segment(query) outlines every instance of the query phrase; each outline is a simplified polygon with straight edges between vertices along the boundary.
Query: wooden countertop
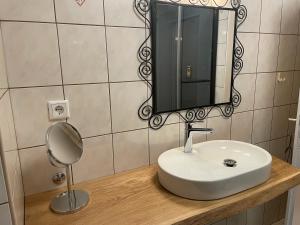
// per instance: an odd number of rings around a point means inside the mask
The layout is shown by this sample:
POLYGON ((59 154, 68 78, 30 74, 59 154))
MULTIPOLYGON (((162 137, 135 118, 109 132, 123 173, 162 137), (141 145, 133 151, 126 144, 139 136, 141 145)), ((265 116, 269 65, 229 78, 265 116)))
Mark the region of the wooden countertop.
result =
POLYGON ((299 170, 276 158, 273 158, 272 173, 271 177, 266 183, 251 189, 229 197, 220 200, 208 201, 198 201, 188 200, 174 195, 168 192, 159 185, 156 173, 158 167, 154 166, 139 169, 98 180, 79 184, 76 188, 81 188, 89 192, 91 200, 87 208, 77 213, 70 215, 57 215, 52 213, 49 209, 49 203, 52 197, 61 191, 54 191, 33 195, 26 198, 26 207, 25 214, 26 225, 140 225, 195 224, 199 225, 212 223, 240 212, 248 208, 264 203, 285 192, 300 183, 300 170, 299 170))

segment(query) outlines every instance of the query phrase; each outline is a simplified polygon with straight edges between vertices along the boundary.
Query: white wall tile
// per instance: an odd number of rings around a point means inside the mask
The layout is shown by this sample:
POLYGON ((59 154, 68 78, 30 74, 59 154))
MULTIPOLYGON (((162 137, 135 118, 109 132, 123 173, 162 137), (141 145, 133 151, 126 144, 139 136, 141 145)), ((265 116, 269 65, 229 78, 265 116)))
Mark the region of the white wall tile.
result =
POLYGON ((88 0, 84 2, 82 6, 78 5, 76 1, 62 0, 55 0, 56 14, 58 23, 59 22, 66 23, 89 24, 103 25, 104 24, 103 1, 104 0, 88 0))
POLYGON ((120 26, 139 27, 144 27, 144 20, 139 18, 137 14, 133 8, 133 4, 134 4, 132 0, 120 0, 116 1, 106 0, 104 1, 105 9, 106 25, 120 26))
POLYGON ((281 27, 281 33, 288 34, 298 34, 299 18, 299 1, 297 0, 283 0, 282 16, 281 27))
POLYGON ((241 213, 228 218, 227 221, 227 225, 246 225, 247 223, 247 216, 246 211, 241 213))
POLYGON ((114 158, 115 171, 120 172, 136 168, 143 166, 149 165, 149 160, 148 137, 148 129, 139 130, 121 133, 113 134, 114 158))
POLYGON ((63 78, 64 84, 72 84, 91 83, 106 82, 108 81, 107 62, 106 54, 105 31, 104 27, 91 26, 73 25, 58 25, 61 55, 63 78))
POLYGON ((68 122, 74 125, 79 131, 83 137, 88 137, 111 133, 111 116, 110 112, 109 91, 109 84, 84 84, 82 85, 69 85, 64 87, 66 99, 70 101, 70 112, 71 116, 68 120, 68 122))
POLYGON ((140 80, 138 72, 139 63, 137 53, 137 51, 145 39, 145 29, 135 28, 107 27, 107 42, 109 73, 109 77, 110 81, 114 82, 121 81, 135 81, 140 80))
POLYGON ((149 136, 150 156, 150 163, 157 163, 157 160, 160 154, 170 149, 179 147, 179 124, 180 123, 176 124, 167 125, 156 131, 151 129, 149 131, 149 136))
POLYGON ((271 107, 273 106, 274 95, 275 91, 276 75, 276 73, 260 73, 258 74, 257 75, 256 83, 255 98, 255 102, 254 107, 255 109, 271 107))
POLYGON ((55 22, 54 9, 53 0, 42 0, 44 1, 36 0, 28 0, 24 1, 12 0, 0 0, 0 19, 3 20, 7 20, 30 21, 51 22, 55 22))
POLYGON ((282 4, 282 0, 275 0, 277 1, 269 0, 262 0, 262 4, 261 21, 260 31, 263 33, 280 33, 281 18, 282 4))
MULTIPOLYGON (((6 62, 4 52, 4 48, 2 39, 1 24, 0 25, 0 92, 7 89, 8 87, 8 82, 6 72, 6 62)), ((1 93, 0 95, 1 97, 1 93)))
POLYGON ((297 54, 296 58, 295 67, 296 70, 300 70, 300 36, 298 36, 297 49, 297 54))
POLYGON ((299 98, 299 94, 300 82, 300 71, 295 71, 294 74, 293 86, 292 97, 291 102, 293 103, 297 103, 299 98))
POLYGON ((243 75, 239 75, 235 80, 234 84, 235 88, 239 91, 242 97, 242 99, 241 103, 238 108, 235 109, 235 112, 239 112, 253 110, 254 104, 255 94, 255 90, 256 74, 241 74, 243 75))
POLYGON ((273 155, 283 160, 287 159, 286 158, 285 151, 287 147, 287 139, 286 137, 282 137, 284 138, 277 139, 270 141, 270 147, 269 152, 273 155))
POLYGON ((241 3, 246 6, 247 10, 247 18, 244 23, 243 23, 239 29, 239 31, 246 32, 259 32, 260 20, 260 15, 262 4, 261 5, 261 0, 245 0, 241 3))
POLYGON ((48 114, 47 101, 52 100, 63 100, 63 92, 61 87, 40 87, 36 88, 11 89, 11 97, 17 137, 18 148, 33 147, 31 146, 43 145, 45 142, 45 134, 48 128, 52 124, 48 118, 48 114))
POLYGON ((113 161, 112 135, 105 135, 103 136, 88 138, 83 140, 84 146, 84 151, 82 157, 79 162, 73 165, 73 172, 74 182, 76 183, 88 180, 95 179, 106 176, 114 174, 113 161))
POLYGON ((291 101, 293 85, 294 72, 279 72, 281 73, 277 73, 276 86, 275 91, 274 104, 275 106, 284 105, 291 103, 291 101), (277 79, 283 79, 283 81, 282 82, 277 79))
POLYGON ((288 131, 288 120, 290 112, 290 107, 288 104, 287 106, 275 107, 273 109, 272 129, 271 134, 271 139, 274 139, 286 136, 288 131))
POLYGON ((222 117, 215 117, 211 118, 208 118, 207 121, 207 126, 208 128, 212 128, 214 130, 212 134, 207 135, 207 140, 226 140, 230 139, 230 138, 231 118, 227 119, 225 119, 222 117))
POLYGON ((253 128, 252 139, 252 143, 258 143, 262 142, 267 141, 270 139, 271 128, 272 118, 272 108, 268 108, 268 109, 255 110, 254 113, 253 128))
POLYGON ((55 85, 61 84, 61 74, 56 27, 55 24, 12 22, 4 22, 2 25, 3 39, 5 47, 5 51, 7 66, 7 74, 10 87, 23 87, 32 86, 55 85))
POLYGON ((278 52, 279 44, 279 35, 273 34, 260 34, 259 50, 258 61, 258 72, 272 72, 276 71, 277 65, 278 52))
POLYGON ((257 146, 262 148, 268 151, 269 151, 270 147, 270 143, 268 140, 267 142, 263 142, 256 144, 257 146))
POLYGON ((244 49, 244 54, 242 58, 243 60, 243 67, 241 71, 241 73, 255 73, 256 71, 257 64, 257 60, 259 41, 259 34, 255 33, 239 33, 238 36, 240 40, 243 45, 244 49))
POLYGON ((17 148, 16 136, 13 117, 11 104, 9 92, 6 92, 6 93, 3 97, 0 102, 0 130, 2 146, 3 151, 5 151, 16 150, 17 148))
POLYGON ((0 205, 0 224, 7 225, 12 225, 12 221, 10 211, 9 205, 7 204, 3 204, 5 205, 0 205))
POLYGON ((8 198, 7 194, 6 183, 4 177, 4 175, 2 163, 0 159, 0 204, 2 204, 8 202, 8 198))
POLYGON ((140 81, 138 82, 110 83, 111 93, 112 120, 112 126, 113 132, 117 132, 130 130, 142 128, 146 128, 148 126, 147 122, 141 120, 138 116, 138 110, 141 105, 147 98, 147 89, 145 83, 140 81))
POLYGON ((281 71, 286 71, 293 70, 295 66, 295 61, 297 50, 297 39, 298 39, 296 35, 280 35, 279 55, 278 60, 278 70, 281 71))
POLYGON ((234 114, 232 116, 231 137, 232 140, 241 141, 251 143, 252 139, 252 131, 253 115, 253 111, 248 111, 250 112, 246 112, 234 114), (241 125, 242 123, 242 127, 241 125))
POLYGON ((52 182, 52 177, 58 172, 65 172, 64 168, 59 168, 52 166, 49 162, 48 155, 47 157, 46 147, 33 147, 35 148, 30 148, 19 151, 20 158, 23 178, 25 195, 27 196, 32 194, 46 191, 57 188, 62 187, 62 185, 57 185, 52 182))
POLYGON ((270 225, 277 221, 278 221, 279 217, 278 219, 279 212, 280 200, 279 198, 276 198, 270 201, 265 204, 264 216, 264 220, 263 224, 266 225, 270 225))

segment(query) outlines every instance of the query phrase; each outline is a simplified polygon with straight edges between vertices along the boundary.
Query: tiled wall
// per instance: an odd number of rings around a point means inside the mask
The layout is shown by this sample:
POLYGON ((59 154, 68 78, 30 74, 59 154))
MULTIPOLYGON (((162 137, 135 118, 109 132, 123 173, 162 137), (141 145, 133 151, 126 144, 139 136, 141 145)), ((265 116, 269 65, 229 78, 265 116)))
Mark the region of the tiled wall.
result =
MULTIPOLYGON (((47 100, 70 99, 71 117, 68 121, 77 127, 84 138, 85 153, 82 160, 74 166, 74 178, 75 182, 102 177, 156 162, 158 155, 167 149, 183 145, 184 125, 176 116, 169 120, 169 124, 157 132, 147 128, 147 123, 138 119, 137 110, 149 93, 145 85, 140 79, 137 72, 138 67, 137 50, 145 37, 144 25, 137 17, 133 10, 133 0, 86 0, 81 7, 73 0, 32 0, 28 1, 8 0, 0 0, 0 16, 4 45, 9 87, 17 140, 17 147, 21 163, 25 194, 28 195, 58 187, 51 182, 52 175, 60 170, 51 166, 47 159, 44 139, 46 130, 51 123, 48 119, 47 108, 47 100)), ((297 47, 300 47, 299 28, 298 0, 242 0, 248 10, 248 18, 240 29, 239 37, 245 47, 244 64, 242 72, 236 80, 236 86, 242 95, 242 103, 231 119, 223 119, 216 110, 200 125, 216 129, 213 135, 194 137, 198 141, 221 139, 231 139, 249 142, 262 146, 274 154, 282 157, 288 138, 289 124, 287 118, 295 114, 300 78, 300 54, 297 58, 297 47), (279 71, 284 82, 278 82, 279 71)), ((284 215, 285 198, 282 196, 268 203, 221 222, 228 225, 270 225, 284 215)))
MULTIPOLYGON (((17 147, 16 137, 11 104, 10 95, 8 88, 7 78, 6 73, 6 69, 4 57, 4 49, 2 44, 1 27, 0 28, 0 162, 2 158, 3 167, 5 173, 7 189, 8 193, 8 197, 12 219, 16 225, 22 225, 24 220, 24 196, 21 172, 20 162, 19 157, 19 153, 17 147)), ((0 224, 10 224, 9 219, 10 215, 1 214, 5 212, 8 213, 8 207, 3 207, 6 205, 2 205, 0 214, 0 224), (5 222, 2 222, 4 218, 5 222)))

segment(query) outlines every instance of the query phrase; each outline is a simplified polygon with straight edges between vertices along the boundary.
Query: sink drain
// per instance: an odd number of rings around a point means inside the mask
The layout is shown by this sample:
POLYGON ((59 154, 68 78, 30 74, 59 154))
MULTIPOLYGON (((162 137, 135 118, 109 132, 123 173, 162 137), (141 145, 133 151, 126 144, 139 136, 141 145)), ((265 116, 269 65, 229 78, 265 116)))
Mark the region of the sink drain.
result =
POLYGON ((236 167, 237 165, 237 161, 236 161, 232 159, 225 159, 224 161, 224 165, 227 167, 236 167))

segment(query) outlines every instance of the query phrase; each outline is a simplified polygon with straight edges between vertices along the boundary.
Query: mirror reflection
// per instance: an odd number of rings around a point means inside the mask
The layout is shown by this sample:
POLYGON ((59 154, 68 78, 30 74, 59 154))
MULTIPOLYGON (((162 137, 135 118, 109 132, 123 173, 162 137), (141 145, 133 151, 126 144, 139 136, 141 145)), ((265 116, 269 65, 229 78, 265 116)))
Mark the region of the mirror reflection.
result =
POLYGON ((153 1, 151 9, 153 61, 153 105, 154 113, 158 113, 174 111, 198 107, 230 103, 231 99, 233 56, 235 29, 236 11, 233 9, 226 9, 207 7, 203 7, 192 5, 182 5, 165 2, 153 1))

